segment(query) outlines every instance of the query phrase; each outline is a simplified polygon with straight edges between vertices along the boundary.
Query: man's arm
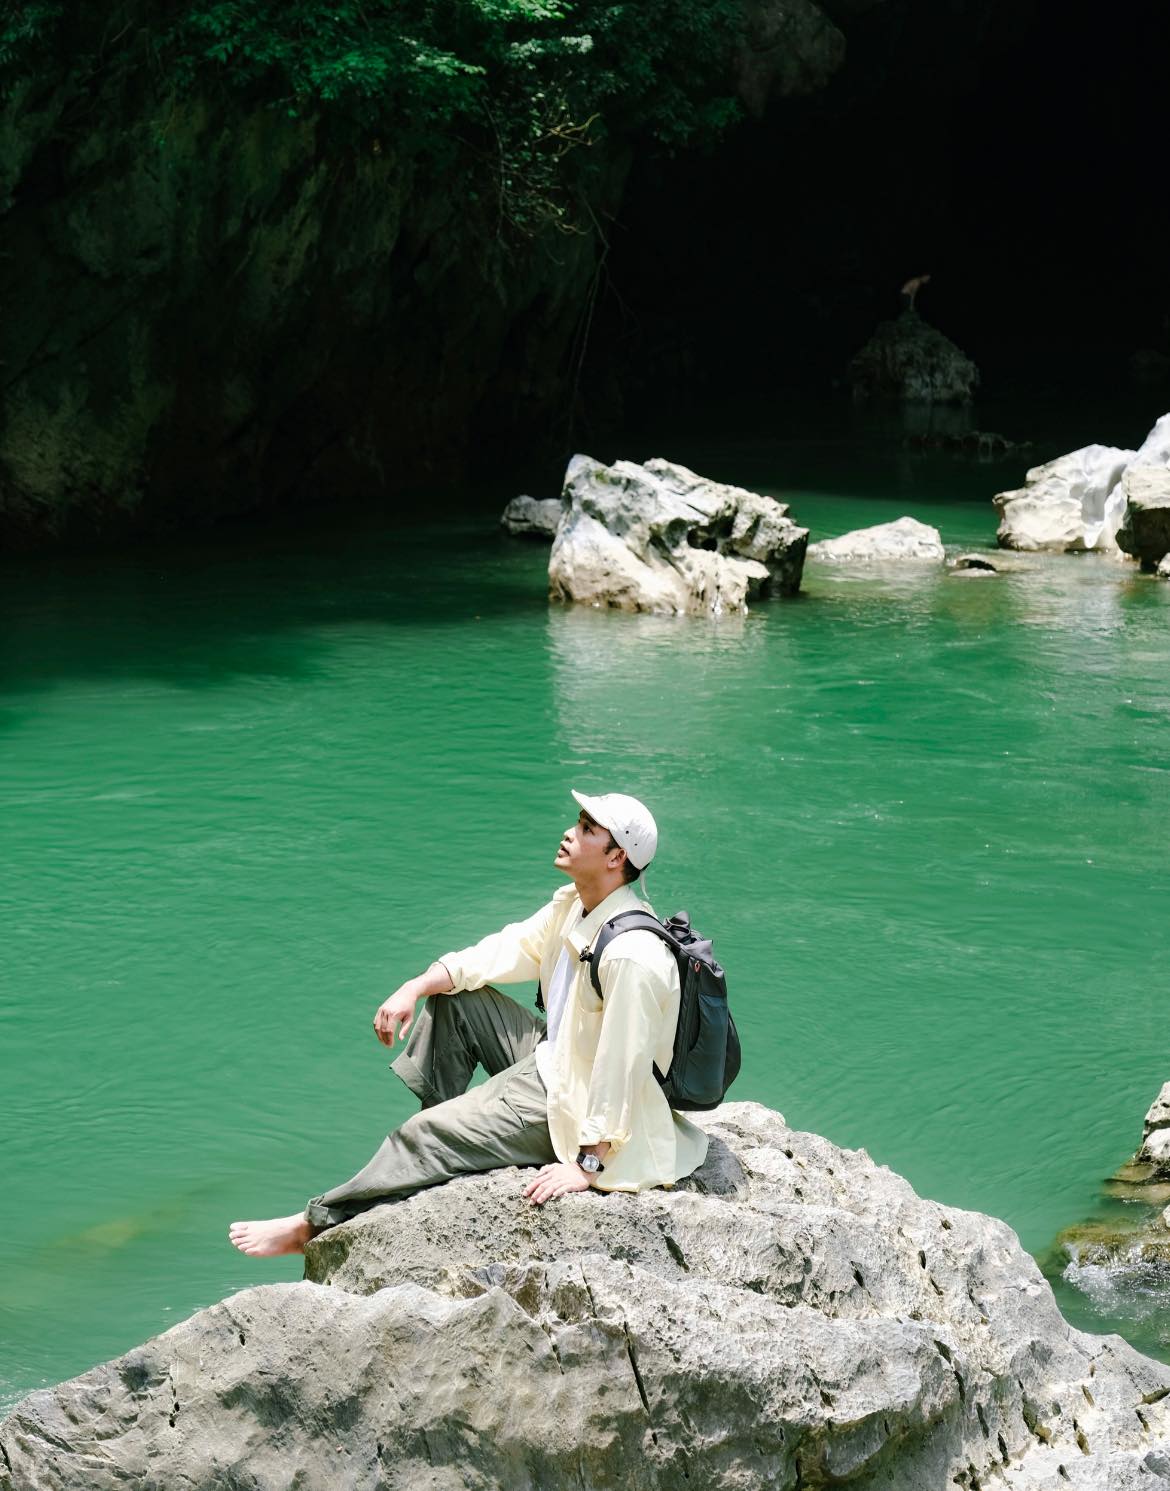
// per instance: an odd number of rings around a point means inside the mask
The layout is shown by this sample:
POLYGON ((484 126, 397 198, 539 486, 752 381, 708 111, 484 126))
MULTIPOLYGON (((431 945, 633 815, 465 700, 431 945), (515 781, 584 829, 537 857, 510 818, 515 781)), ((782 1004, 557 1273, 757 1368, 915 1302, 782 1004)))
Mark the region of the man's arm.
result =
POLYGON ((374 1027, 377 1037, 384 1045, 392 1047, 399 1034, 404 1038, 413 1019, 416 1002, 433 994, 447 994, 453 992, 454 985, 442 961, 436 961, 423 973, 407 981, 379 1007, 374 1019, 374 1027))
POLYGON ((402 985, 379 1009, 374 1020, 375 1033, 384 1045, 393 1046, 396 1036, 406 1037, 418 1000, 434 994, 448 994, 492 984, 515 982, 538 977, 544 944, 557 914, 558 904, 575 893, 567 886, 525 921, 510 924, 466 949, 445 954, 422 974, 402 985))

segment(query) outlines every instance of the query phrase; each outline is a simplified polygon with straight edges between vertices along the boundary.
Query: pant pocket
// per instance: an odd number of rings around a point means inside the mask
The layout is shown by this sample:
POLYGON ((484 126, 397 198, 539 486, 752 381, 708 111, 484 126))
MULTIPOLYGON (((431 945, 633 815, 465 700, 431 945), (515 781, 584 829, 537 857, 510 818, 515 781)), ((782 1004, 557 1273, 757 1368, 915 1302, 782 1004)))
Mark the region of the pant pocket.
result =
POLYGON ((524 1127, 547 1126, 547 1095, 533 1060, 525 1063, 523 1069, 512 1073, 507 1077, 500 1094, 500 1099, 524 1127))

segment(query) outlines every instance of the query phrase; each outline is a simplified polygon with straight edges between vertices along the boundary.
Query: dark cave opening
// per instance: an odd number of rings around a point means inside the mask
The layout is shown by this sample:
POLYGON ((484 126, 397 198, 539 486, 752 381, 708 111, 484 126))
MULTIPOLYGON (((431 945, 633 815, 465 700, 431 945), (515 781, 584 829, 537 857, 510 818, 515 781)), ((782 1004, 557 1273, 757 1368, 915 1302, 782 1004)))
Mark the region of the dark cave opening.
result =
POLYGON ((1105 14, 1046 1, 890 0, 841 19, 848 47, 845 64, 826 88, 808 98, 779 100, 707 155, 641 161, 611 232, 604 296, 594 327, 583 386, 589 395, 617 383, 626 425, 701 408, 746 421, 781 395, 827 400, 844 391, 847 363, 882 319, 898 314, 900 284, 912 275, 931 273, 918 310, 977 362, 987 398, 1086 397, 1147 385, 1170 374, 1170 296, 1165 267, 1170 198, 1161 185, 1169 11, 1156 0, 1125 0, 1105 14))

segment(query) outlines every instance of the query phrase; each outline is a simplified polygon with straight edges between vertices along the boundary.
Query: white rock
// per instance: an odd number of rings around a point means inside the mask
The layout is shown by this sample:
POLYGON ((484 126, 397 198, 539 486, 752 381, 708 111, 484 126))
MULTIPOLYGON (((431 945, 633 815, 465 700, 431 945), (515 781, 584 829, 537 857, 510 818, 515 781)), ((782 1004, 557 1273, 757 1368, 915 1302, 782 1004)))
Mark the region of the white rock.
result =
POLYGON ((536 499, 524 494, 511 500, 502 513, 500 520, 501 525, 514 535, 552 538, 555 534, 565 508, 561 499, 536 499))
POLYGON ((1023 488, 998 493, 992 501, 1002 514, 997 536, 1001 548, 1069 551, 1090 548, 1115 548, 1116 523, 1112 509, 1106 522, 1106 505, 1135 452, 1101 445, 1090 445, 1027 471, 1023 488))
POLYGON ((1001 547, 1030 550, 1045 549, 1063 551, 1093 550, 1116 551, 1129 497, 1123 481, 1130 468, 1170 468, 1170 413, 1160 417, 1136 452, 1102 445, 1089 445, 1027 472, 1023 488, 1000 493, 992 500, 1002 513, 998 536, 1001 547))
POLYGON ((1166 554, 1156 567, 1155 573, 1159 577, 1165 579, 1170 579, 1170 554, 1166 554))
POLYGON ((1161 1129, 1170 1129, 1170 1080, 1163 1086, 1146 1114, 1143 1127, 1143 1140, 1147 1139, 1151 1133, 1161 1129))
POLYGON ((623 460, 609 466, 579 454, 569 463, 563 493, 568 508, 555 537, 549 564, 550 593, 554 598, 627 609, 684 614, 714 614, 745 611, 747 598, 774 590, 789 594, 798 590, 808 534, 789 519, 786 506, 767 497, 703 478, 688 469, 657 458, 642 465, 623 460))
POLYGON ((1159 1129, 1146 1136, 1136 1158, 1140 1163, 1155 1164, 1161 1171, 1170 1167, 1170 1129, 1159 1129))
POLYGON ((942 561, 945 553, 939 531, 909 516, 904 516, 895 521, 853 531, 832 539, 824 540, 810 546, 809 555, 823 561, 836 562, 866 562, 892 560, 921 560, 942 561))

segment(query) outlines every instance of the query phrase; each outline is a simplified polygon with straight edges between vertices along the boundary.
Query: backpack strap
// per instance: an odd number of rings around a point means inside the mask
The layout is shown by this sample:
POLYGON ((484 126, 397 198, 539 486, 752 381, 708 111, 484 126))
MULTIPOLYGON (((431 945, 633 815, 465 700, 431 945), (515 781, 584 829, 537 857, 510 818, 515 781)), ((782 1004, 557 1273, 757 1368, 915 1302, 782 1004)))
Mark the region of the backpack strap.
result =
MULTIPOLYGON (((580 961, 589 963, 591 980, 599 999, 604 999, 599 976, 599 966, 601 955, 612 940, 626 931, 645 930, 657 936, 677 954, 680 945, 671 932, 651 913, 639 910, 632 910, 618 915, 602 925, 591 947, 581 953, 580 961)), ((666 1083, 666 1077, 654 1062, 653 1067, 654 1075, 660 1086, 666 1083)))
POLYGON ((646 930, 657 936, 677 954, 680 945, 671 932, 651 913, 640 910, 633 910, 617 915, 602 925, 591 947, 581 952, 580 961, 589 963, 592 986, 600 999, 604 997, 599 978, 599 965, 602 953, 614 938, 624 932, 635 930, 646 930))

